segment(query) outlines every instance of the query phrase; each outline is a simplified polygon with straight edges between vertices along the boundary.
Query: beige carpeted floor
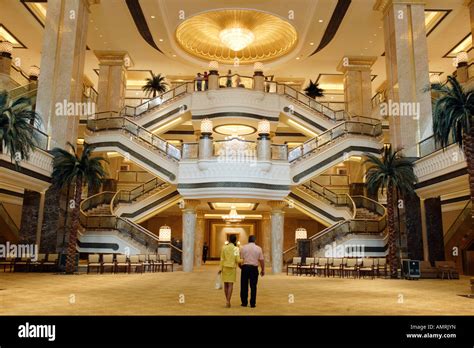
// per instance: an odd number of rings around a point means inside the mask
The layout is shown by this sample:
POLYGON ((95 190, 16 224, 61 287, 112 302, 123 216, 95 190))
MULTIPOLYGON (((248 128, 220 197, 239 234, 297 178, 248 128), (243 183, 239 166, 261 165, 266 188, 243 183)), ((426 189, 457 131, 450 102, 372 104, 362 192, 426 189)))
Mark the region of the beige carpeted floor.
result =
POLYGON ((217 267, 209 264, 191 273, 176 272, 172 273, 118 274, 63 275, 32 273, 0 273, 0 315, 474 315, 474 299, 458 296, 469 293, 469 278, 465 277, 459 280, 421 280, 417 281, 376 279, 351 279, 302 277, 270 274, 259 280, 257 308, 241 308, 239 295, 240 287, 236 284, 230 310, 224 307, 225 301, 223 291, 214 289, 217 267))

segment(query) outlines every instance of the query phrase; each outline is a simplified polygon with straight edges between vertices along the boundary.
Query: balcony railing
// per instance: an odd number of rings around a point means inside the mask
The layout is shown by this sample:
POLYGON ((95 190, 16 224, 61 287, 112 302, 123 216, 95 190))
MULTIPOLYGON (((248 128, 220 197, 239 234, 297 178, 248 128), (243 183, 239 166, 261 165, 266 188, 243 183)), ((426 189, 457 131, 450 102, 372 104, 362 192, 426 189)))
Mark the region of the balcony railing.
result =
POLYGON ((379 120, 377 124, 375 121, 369 123, 365 122, 350 121, 346 121, 309 140, 297 147, 289 151, 288 158, 290 162, 292 162, 306 155, 315 151, 338 138, 348 134, 363 135, 374 137, 380 136, 382 133, 382 125, 379 120))
POLYGON ((149 131, 145 128, 124 117, 117 117, 115 112, 107 112, 103 113, 99 113, 88 119, 87 124, 88 129, 94 132, 114 130, 121 130, 137 138, 146 143, 152 148, 173 159, 178 160, 181 158, 181 151, 177 148, 158 136, 149 131))
POLYGON ((136 200, 141 196, 154 190, 158 190, 164 189, 169 186, 169 184, 162 182, 159 178, 154 178, 144 183, 137 186, 131 190, 119 190, 113 198, 111 202, 111 212, 115 211, 115 209, 119 203, 131 203, 136 200))

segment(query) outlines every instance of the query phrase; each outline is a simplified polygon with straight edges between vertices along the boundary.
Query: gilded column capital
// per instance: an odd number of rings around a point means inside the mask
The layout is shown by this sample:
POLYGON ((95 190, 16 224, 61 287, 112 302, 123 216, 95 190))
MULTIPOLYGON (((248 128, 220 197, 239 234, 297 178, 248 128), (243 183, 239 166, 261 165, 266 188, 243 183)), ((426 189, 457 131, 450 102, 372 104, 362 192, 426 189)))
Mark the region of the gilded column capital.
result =
POLYGON ((361 71, 370 71, 373 65, 378 58, 374 56, 366 57, 348 56, 344 56, 339 63, 337 67, 337 71, 345 73, 350 70, 361 71))
POLYGON ((188 211, 196 212, 196 209, 200 202, 199 200, 188 199, 184 199, 183 202, 184 207, 183 208, 182 210, 185 212, 188 211))
POLYGON ((268 201, 267 203, 270 208, 272 209, 272 213, 281 213, 283 212, 283 208, 287 206, 287 202, 285 201, 268 201))
POLYGON ((392 6, 396 4, 417 5, 424 5, 426 4, 426 0, 377 0, 373 8, 373 10, 382 12, 385 14, 388 9, 392 6))
POLYGON ((104 65, 123 66, 127 68, 133 67, 134 64, 128 52, 126 51, 102 50, 94 50, 94 54, 95 54, 99 61, 99 65, 104 65))

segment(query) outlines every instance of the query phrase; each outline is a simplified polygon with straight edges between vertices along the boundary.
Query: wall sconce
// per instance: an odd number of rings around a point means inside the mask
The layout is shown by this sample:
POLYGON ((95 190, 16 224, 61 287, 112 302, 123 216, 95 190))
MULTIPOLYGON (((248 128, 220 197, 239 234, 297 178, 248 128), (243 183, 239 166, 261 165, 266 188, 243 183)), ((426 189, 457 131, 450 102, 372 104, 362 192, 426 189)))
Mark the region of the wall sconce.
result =
POLYGON ((34 81, 38 80, 38 79, 40 72, 40 68, 36 66, 32 66, 29 68, 28 75, 30 80, 34 81))
POLYGON ((264 120, 258 122, 257 131, 260 136, 265 135, 269 135, 270 133, 270 123, 268 120, 264 119, 264 120))
POLYGON ((209 63, 209 67, 210 73, 215 72, 216 74, 219 68, 219 63, 216 61, 210 61, 209 63))

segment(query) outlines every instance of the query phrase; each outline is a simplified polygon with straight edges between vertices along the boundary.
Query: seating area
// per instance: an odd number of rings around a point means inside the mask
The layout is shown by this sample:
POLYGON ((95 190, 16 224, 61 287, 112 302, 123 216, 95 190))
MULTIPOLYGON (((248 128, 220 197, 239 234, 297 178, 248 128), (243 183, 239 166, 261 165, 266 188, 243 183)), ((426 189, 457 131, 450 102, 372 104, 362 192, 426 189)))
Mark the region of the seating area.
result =
POLYGON ((122 254, 89 254, 87 262, 87 273, 89 273, 95 269, 96 273, 102 274, 109 270, 112 273, 130 273, 159 272, 167 272, 169 267, 174 272, 174 262, 166 257, 168 255, 144 254, 127 256, 122 254))
POLYGON ((292 275, 322 276, 326 277, 355 278, 365 278, 386 277, 388 274, 388 270, 387 263, 385 258, 321 258, 307 257, 303 262, 301 257, 294 257, 291 263, 287 264, 287 276, 291 272, 292 275))
POLYGON ((0 259, 0 269, 4 272, 54 272, 58 270, 59 260, 59 254, 55 253, 47 254, 42 253, 37 255, 35 259, 28 257, 15 258, 9 257, 0 259))

